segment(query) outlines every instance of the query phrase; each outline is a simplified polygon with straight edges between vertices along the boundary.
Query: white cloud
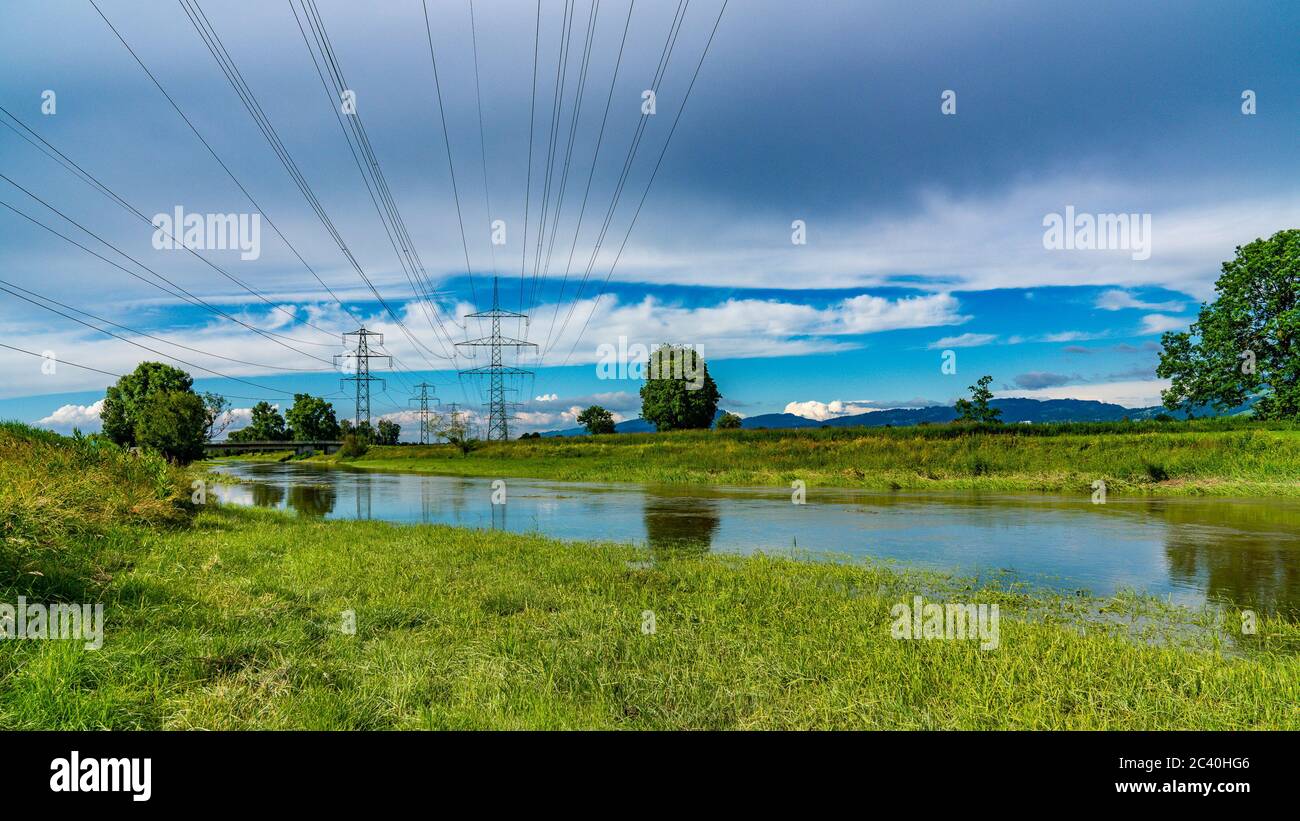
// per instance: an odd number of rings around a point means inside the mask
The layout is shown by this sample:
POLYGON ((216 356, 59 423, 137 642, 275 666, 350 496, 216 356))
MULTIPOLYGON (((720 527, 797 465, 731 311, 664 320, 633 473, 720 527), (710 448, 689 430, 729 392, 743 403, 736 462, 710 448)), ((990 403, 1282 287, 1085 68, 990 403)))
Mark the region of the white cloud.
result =
POLYGON ((1186 329, 1192 320, 1187 318, 1173 317, 1160 314, 1151 314, 1143 317, 1140 335, 1161 334, 1167 331, 1180 330, 1186 329))
POLYGON ((1146 302, 1136 299, 1126 291, 1118 289, 1112 289, 1099 294, 1094 306, 1102 310, 1115 311, 1126 309, 1138 309, 1156 311, 1178 312, 1183 310, 1184 303, 1176 301, 1171 301, 1156 303, 1146 302))
POLYGON ((39 420, 36 424, 60 430, 70 430, 75 427, 85 429, 99 427, 104 401, 101 399, 90 405, 65 404, 54 411, 49 415, 39 420))
POLYGON ((993 334, 965 333, 957 336, 944 337, 926 346, 931 349, 977 347, 989 344, 997 339, 999 335, 993 334))
MULTIPOLYGON (((694 306, 673 305, 649 296, 636 303, 622 303, 613 297, 600 300, 587 330, 572 355, 571 363, 596 362, 598 347, 603 344, 617 346, 620 338, 649 347, 666 340, 699 346, 706 359, 805 355, 855 349, 858 343, 835 338, 884 331, 961 324, 971 318, 960 314, 960 300, 948 293, 939 293, 893 299, 863 294, 822 307, 778 300, 730 299, 714 305, 694 306)), ((578 339, 582 321, 576 320, 566 326, 545 357, 546 363, 561 364, 578 339)), ((592 309, 592 300, 584 299, 575 308, 575 317, 582 318, 592 309)))
POLYGON ((848 401, 836 400, 826 403, 814 400, 799 402, 791 402, 786 405, 783 412, 819 421, 846 416, 855 415, 880 410, 880 408, 870 406, 866 400, 852 400, 848 401))

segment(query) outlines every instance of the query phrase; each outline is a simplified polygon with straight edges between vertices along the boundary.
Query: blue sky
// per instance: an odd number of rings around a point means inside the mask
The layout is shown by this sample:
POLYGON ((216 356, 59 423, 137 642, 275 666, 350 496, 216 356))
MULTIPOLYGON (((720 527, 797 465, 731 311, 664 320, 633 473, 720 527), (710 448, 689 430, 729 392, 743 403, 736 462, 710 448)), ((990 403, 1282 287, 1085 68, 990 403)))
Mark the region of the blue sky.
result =
MULTIPOLYGON (((0 29, 0 105, 143 213, 258 213, 275 224, 345 305, 342 309, 264 221, 256 260, 229 249, 197 252, 259 294, 255 296, 184 250, 155 249, 152 229, 3 127, 0 134, 0 200, 141 275, 136 278, 0 207, 0 280, 193 350, 110 330, 238 382, 188 367, 200 388, 230 393, 237 408, 303 391, 331 396, 343 416, 353 411, 328 363, 361 317, 399 362, 374 408, 403 420, 411 385, 428 379, 444 400, 475 405, 481 389, 454 372, 484 361, 440 358, 446 343, 483 333, 464 313, 487 308, 493 274, 500 275, 502 307, 529 310, 531 322, 505 330, 550 348, 544 356, 517 360, 537 373, 521 387, 520 430, 569 427, 576 408, 598 401, 625 418, 636 417, 638 382, 597 378, 599 346, 670 341, 701 346, 728 408, 745 415, 785 410, 816 418, 894 406, 950 401, 986 372, 1001 395, 1092 398, 1138 406, 1158 402, 1155 349, 1162 331, 1185 328, 1235 246, 1299 224, 1300 11, 1294 3, 934 4, 731 0, 635 225, 628 230, 720 10, 722 0, 690 0, 657 93, 657 113, 641 114, 678 2, 600 2, 571 152, 567 148, 592 4, 576 1, 558 122, 542 263, 536 256, 565 1, 543 0, 530 177, 529 126, 537 3, 476 1, 479 95, 467 1, 428 4, 450 147, 444 137, 420 2, 392 0, 377 9, 328 0, 317 4, 385 178, 436 294, 416 297, 373 205, 288 3, 199 3, 353 256, 416 341, 381 307, 293 184, 178 5, 95 1, 261 208, 253 207, 86 0, 14 0, 0 29), (1149 250, 1045 248, 1045 216, 1075 212, 1150 215, 1149 250), (147 284, 152 275, 70 225, 15 184, 260 334, 147 284), (589 279, 579 288, 637 126, 645 130, 589 279), (943 351, 956 352, 957 374, 941 373, 943 351), (491 221, 504 221, 505 244, 491 245, 491 221), (625 24, 628 32, 616 82, 610 83, 625 24), (56 112, 42 114, 44 91, 55 92, 56 112), (941 111, 946 90, 955 92, 956 114, 941 111), (806 244, 791 242, 794 221, 805 225, 806 244), (1242 113, 1245 90, 1254 92, 1255 115, 1242 113)), ((143 358, 170 361, 0 291, 0 342, 57 356, 58 366, 0 347, 0 417, 92 430, 108 376, 70 366, 71 362, 123 374, 143 358)))

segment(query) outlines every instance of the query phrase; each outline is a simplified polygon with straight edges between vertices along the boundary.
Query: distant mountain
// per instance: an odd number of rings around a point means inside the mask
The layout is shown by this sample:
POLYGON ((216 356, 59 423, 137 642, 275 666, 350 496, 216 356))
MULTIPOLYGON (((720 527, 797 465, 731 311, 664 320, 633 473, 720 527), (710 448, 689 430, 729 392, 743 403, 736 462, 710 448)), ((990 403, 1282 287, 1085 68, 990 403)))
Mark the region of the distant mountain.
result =
MULTIPOLYGON (((1133 408, 1092 400, 1061 399, 1039 400, 1024 398, 991 399, 989 405, 1002 411, 1001 421, 1008 423, 1094 422, 1153 419, 1162 413, 1181 418, 1181 413, 1171 412, 1160 406, 1133 408)), ((869 427, 906 426, 924 423, 939 424, 954 421, 958 415, 954 408, 945 406, 930 406, 918 408, 901 408, 877 411, 819 421, 787 413, 762 414, 743 419, 742 427, 746 429, 782 429, 828 427, 869 427)), ((617 423, 614 430, 619 433, 641 433, 654 431, 653 424, 639 418, 617 423)), ((583 427, 541 433, 544 437, 586 435, 583 427)), ((1249 404, 1231 410, 1227 415, 1235 415, 1249 411, 1249 404)), ((1215 415, 1211 408, 1197 410, 1196 416, 1215 415)))

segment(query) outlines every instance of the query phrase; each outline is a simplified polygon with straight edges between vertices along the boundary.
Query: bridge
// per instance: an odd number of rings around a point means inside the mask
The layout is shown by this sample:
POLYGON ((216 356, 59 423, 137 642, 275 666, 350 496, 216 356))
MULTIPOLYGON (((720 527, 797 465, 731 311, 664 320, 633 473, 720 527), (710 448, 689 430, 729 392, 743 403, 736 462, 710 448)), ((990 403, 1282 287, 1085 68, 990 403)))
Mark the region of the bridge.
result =
POLYGON ((218 456, 234 454, 293 450, 296 455, 310 455, 316 453, 332 454, 342 446, 342 441, 258 441, 238 442, 222 441, 205 444, 205 455, 218 456))

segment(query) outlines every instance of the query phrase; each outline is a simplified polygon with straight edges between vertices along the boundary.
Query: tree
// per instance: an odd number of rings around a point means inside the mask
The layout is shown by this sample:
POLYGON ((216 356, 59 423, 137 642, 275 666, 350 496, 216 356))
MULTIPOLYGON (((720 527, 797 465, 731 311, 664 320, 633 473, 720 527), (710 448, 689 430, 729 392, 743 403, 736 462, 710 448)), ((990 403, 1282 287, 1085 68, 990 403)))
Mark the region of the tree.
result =
POLYGON ((133 436, 138 446, 158 452, 169 460, 185 464, 203 456, 208 420, 208 409, 201 398, 193 391, 153 392, 146 398, 133 436))
POLYGON ((399 442, 401 428, 399 424, 387 419, 382 419, 378 421, 375 437, 375 444, 382 445, 397 445, 399 442))
POLYGON ((691 348, 664 344, 651 353, 646 381, 640 390, 642 401, 642 417, 653 423, 658 431, 708 428, 712 425, 721 396, 702 356, 691 348))
POLYGON ((303 393, 299 393, 294 395, 294 404, 285 414, 286 423, 292 428, 294 441, 331 441, 336 439, 340 432, 333 405, 321 398, 303 393))
POLYGON ((467 456, 480 443, 472 435, 469 422, 463 414, 452 414, 444 415, 440 414, 431 419, 431 425, 436 435, 459 449, 463 456, 467 456))
POLYGON ((742 419, 737 415, 730 412, 726 412, 716 421, 716 427, 720 430, 740 429, 742 426, 742 419))
POLYGON ((204 435, 205 441, 211 441, 224 432, 231 422, 232 418, 229 413, 230 403, 223 395, 205 391, 201 398, 205 409, 205 424, 204 435))
POLYGON ((988 386, 992 381, 991 375, 985 375, 980 378, 975 385, 969 386, 971 393, 971 399, 960 398, 956 401, 955 408, 959 414, 958 422, 970 422, 995 424, 999 422, 1001 410, 989 407, 988 401, 994 397, 988 386))
POLYGON ((606 409, 598 405, 592 405, 581 412, 577 417, 576 421, 585 427, 588 433, 593 435, 604 434, 611 434, 615 432, 615 422, 612 414, 606 409))
POLYGON ((248 426, 231 434, 228 439, 238 442, 267 441, 287 441, 289 436, 284 419, 276 408, 267 402, 263 401, 257 403, 252 409, 250 422, 248 426))
POLYGON ((1224 412, 1258 396, 1252 412, 1259 419, 1300 418, 1300 282, 1300 229, 1287 229, 1237 248, 1234 259, 1223 263, 1212 303, 1203 303, 1188 332, 1168 332, 1163 335, 1157 376, 1171 380, 1171 386, 1161 393, 1164 407, 1188 411, 1207 405, 1224 412))
POLYGON ((192 378, 183 371, 168 365, 156 362, 142 362, 133 372, 124 376, 107 389, 101 413, 101 421, 104 434, 120 446, 128 447, 137 445, 135 433, 145 407, 155 393, 192 392, 192 378))

